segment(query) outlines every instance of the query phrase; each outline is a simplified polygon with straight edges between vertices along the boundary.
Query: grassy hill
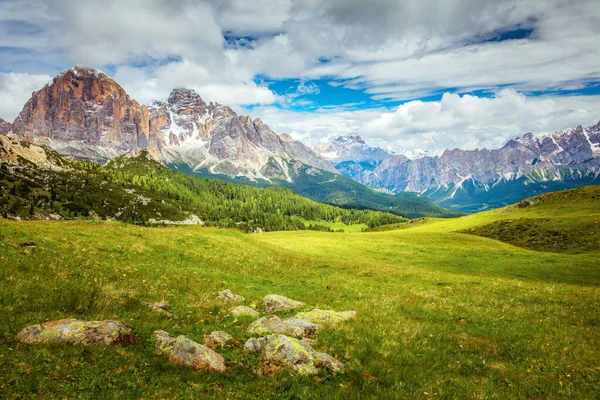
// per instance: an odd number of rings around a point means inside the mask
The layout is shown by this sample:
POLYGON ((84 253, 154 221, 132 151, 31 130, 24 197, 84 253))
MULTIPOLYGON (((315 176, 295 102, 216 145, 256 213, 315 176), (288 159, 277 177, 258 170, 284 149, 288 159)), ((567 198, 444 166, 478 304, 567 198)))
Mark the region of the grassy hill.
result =
POLYGON ((67 397, 286 399, 487 398, 598 398, 600 391, 598 356, 600 349, 600 250, 583 247, 576 254, 527 250, 486 237, 458 232, 509 219, 596 220, 599 208, 598 187, 543 196, 537 203, 523 208, 515 207, 449 220, 429 219, 402 229, 373 233, 279 232, 245 235, 236 230, 198 227, 145 227, 115 223, 83 221, 0 221, 0 303, 4 316, 0 321, 0 398, 67 397), (257 304, 266 293, 279 293, 321 308, 357 310, 357 319, 320 332, 312 346, 338 357, 346 366, 346 374, 300 377, 270 368, 238 346, 219 350, 229 366, 224 374, 203 374, 170 365, 154 353, 150 333, 157 328, 199 340, 211 330, 226 330, 243 344, 250 319, 227 316, 227 306, 214 300, 214 292, 228 288, 257 304), (21 345, 14 335, 26 325, 67 317, 90 319, 120 319, 133 325, 140 342, 123 348, 104 348, 67 345, 21 345), (167 300, 177 318, 167 319, 151 312, 143 302, 167 300))
POLYGON ((282 188, 260 188, 191 176, 169 169, 146 157, 144 151, 139 157, 114 159, 104 166, 88 162, 64 160, 54 153, 55 160, 61 168, 40 166, 22 159, 20 165, 0 163, 0 216, 26 219, 55 218, 110 218, 137 224, 164 223, 198 219, 209 225, 224 227, 235 227, 246 231, 265 230, 292 230, 301 229, 330 230, 330 225, 335 225, 339 229, 359 225, 369 227, 406 220, 398 215, 368 210, 349 210, 315 202, 282 188), (300 219, 311 222, 306 224, 300 219))
POLYGON ((575 253, 600 249, 600 185, 583 187, 540 195, 506 207, 464 217, 450 223, 446 221, 430 220, 415 229, 426 231, 431 228, 435 230, 454 231, 488 237, 529 249, 543 251, 575 253))

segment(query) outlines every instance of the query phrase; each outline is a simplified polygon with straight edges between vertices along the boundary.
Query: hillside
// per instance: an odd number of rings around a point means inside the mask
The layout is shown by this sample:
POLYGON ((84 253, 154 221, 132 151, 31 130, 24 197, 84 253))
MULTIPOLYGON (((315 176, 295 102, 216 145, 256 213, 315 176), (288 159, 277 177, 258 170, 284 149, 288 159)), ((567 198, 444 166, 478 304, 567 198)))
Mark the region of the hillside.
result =
POLYGON ((411 231, 453 231, 495 239, 532 250, 556 252, 577 253, 600 249, 600 184, 545 194, 524 200, 518 203, 498 209, 476 214, 450 221, 428 220, 411 228, 411 231))
POLYGON ((136 157, 119 157, 104 166, 95 163, 65 160, 53 151, 25 142, 20 143, 4 138, 0 150, 4 149, 6 162, 0 161, 0 216, 27 219, 56 219, 89 218, 112 219, 133 223, 201 223, 223 227, 235 227, 245 230, 329 229, 326 223, 340 223, 347 226, 358 224, 365 227, 405 220, 397 215, 366 210, 347 210, 315 202, 297 195, 288 190, 279 188, 259 188, 190 176, 169 169, 157 162, 145 151, 135 152, 136 157), (21 155, 36 154, 39 161, 52 160, 51 164, 32 162, 21 155))
POLYGON ((288 166, 292 180, 273 179, 269 182, 262 180, 252 181, 244 177, 233 178, 226 175, 211 173, 204 169, 193 170, 184 165, 169 165, 170 167, 193 176, 199 176, 260 187, 280 187, 287 188, 302 196, 316 201, 350 209, 356 209, 377 210, 391 213, 408 218, 433 217, 446 218, 457 217, 464 214, 443 208, 428 198, 417 193, 403 192, 392 195, 376 191, 344 176, 321 170, 299 163, 291 161, 288 166))
POLYGON ((597 250, 572 254, 535 252, 483 237, 454 232, 476 225, 519 215, 558 218, 598 213, 597 199, 576 204, 589 196, 585 193, 563 199, 559 193, 549 202, 506 213, 487 213, 450 220, 431 220, 413 228, 379 233, 273 232, 247 236, 235 230, 196 227, 149 227, 86 221, 42 221, 20 222, 0 220, 1 304, 6 317, 0 320, 0 383, 0 397, 7 399, 29 397, 72 397, 177 398, 195 397, 243 399, 404 398, 597 398, 599 378, 597 368, 600 304, 600 263, 597 250), (215 292, 228 288, 246 298, 249 304, 258 304, 267 293, 282 294, 315 307, 357 311, 357 319, 321 331, 310 343, 320 351, 326 351, 344 363, 347 373, 334 375, 325 372, 313 377, 296 376, 241 349, 248 336, 245 331, 253 318, 228 316, 231 305, 215 299, 215 292), (63 344, 43 345, 19 344, 14 335, 27 325, 69 317, 88 319, 120 319, 131 324, 138 337, 136 342, 124 347, 100 347, 63 344), (222 373, 203 373, 168 364, 166 359, 155 354, 152 332, 157 328, 201 342, 204 335, 214 330, 225 330, 235 338, 233 344, 217 350, 226 360, 227 370, 222 373), (148 309, 147 302, 167 301, 176 317, 169 319, 148 309))

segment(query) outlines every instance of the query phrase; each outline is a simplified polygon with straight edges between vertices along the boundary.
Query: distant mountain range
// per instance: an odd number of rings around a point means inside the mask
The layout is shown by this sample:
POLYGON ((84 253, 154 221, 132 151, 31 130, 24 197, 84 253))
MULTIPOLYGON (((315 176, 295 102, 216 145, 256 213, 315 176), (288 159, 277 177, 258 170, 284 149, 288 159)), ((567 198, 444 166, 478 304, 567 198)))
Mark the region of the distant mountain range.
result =
POLYGON ((509 142, 499 150, 448 150, 438 157, 421 152, 397 152, 369 146, 359 135, 341 136, 329 143, 310 148, 288 135, 276 133, 261 120, 238 115, 229 107, 216 103, 207 103, 193 90, 178 88, 173 90, 166 101, 153 101, 148 107, 133 100, 119 84, 102 72, 90 68, 74 67, 58 75, 52 82, 33 94, 13 124, 0 119, 0 132, 48 146, 64 156, 104 162, 131 151, 144 149, 156 160, 172 168, 188 173, 262 186, 283 186, 316 200, 342 206, 386 210, 412 217, 426 215, 445 216, 452 215, 434 203, 466 212, 505 205, 542 192, 600 182, 600 125, 584 129, 580 127, 550 134, 538 135, 529 134, 509 142))
POLYGON ((357 135, 339 137, 330 143, 314 147, 316 152, 329 159, 342 174, 371 187, 387 190, 393 193, 408 192, 417 192, 447 207, 469 212, 506 205, 534 195, 550 191, 600 183, 600 123, 587 128, 578 127, 552 133, 528 134, 510 141, 498 150, 447 150, 440 156, 425 156, 412 159, 400 154, 394 155, 379 148, 370 147, 357 135))

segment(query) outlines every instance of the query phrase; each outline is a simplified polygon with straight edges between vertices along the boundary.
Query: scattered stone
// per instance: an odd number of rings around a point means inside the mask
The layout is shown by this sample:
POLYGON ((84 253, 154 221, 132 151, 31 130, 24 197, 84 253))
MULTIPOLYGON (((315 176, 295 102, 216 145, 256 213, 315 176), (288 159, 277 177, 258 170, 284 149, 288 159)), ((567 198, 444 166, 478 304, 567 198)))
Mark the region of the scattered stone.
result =
POLYGON ((217 293, 216 298, 232 302, 241 302, 245 301, 245 298, 241 296, 233 294, 229 289, 227 289, 217 293))
POLYGON ((343 371, 344 365, 327 353, 322 353, 315 351, 307 342, 282 335, 271 335, 259 338, 252 338, 247 341, 244 347, 245 350, 251 352, 260 352, 263 359, 269 361, 275 361, 297 373, 303 375, 308 375, 317 373, 319 368, 327 368, 334 372, 343 371))
POLYGON ((159 302, 161 303, 147 303, 148 307, 152 310, 158 313, 163 315, 168 318, 170 318, 174 317, 174 314, 173 314, 168 311, 170 307, 168 303, 163 302, 159 302))
POLYGON ((467 325, 467 320, 465 319, 459 319, 458 323, 462 325, 467 325))
POLYGON ((77 344, 96 345, 124 345, 130 343, 134 338, 131 326, 122 322, 110 320, 102 321, 89 321, 73 319, 64 319, 27 327, 20 332, 17 337, 21 342, 28 343, 49 343, 68 342, 77 344))
POLYGON ((313 309, 312 311, 306 312, 302 312, 295 315, 294 318, 302 319, 316 324, 333 324, 349 320, 355 319, 356 315, 356 311, 342 311, 338 312, 331 310, 327 310, 313 309))
POLYGON ((282 321, 286 325, 301 329, 303 332, 301 336, 306 337, 313 337, 322 326, 318 324, 313 323, 306 320, 295 318, 288 318, 282 321))
POLYGON ((262 308, 267 312, 272 313, 277 312, 288 311, 306 305, 305 303, 293 300, 283 296, 274 294, 269 294, 263 298, 262 304, 262 308))
POLYGON ((224 358, 219 354, 207 347, 197 343, 182 335, 175 338, 171 336, 165 331, 160 330, 152 332, 157 341, 155 347, 158 354, 167 356, 170 363, 177 365, 181 365, 193 368, 199 371, 211 371, 224 372, 226 368, 224 358))
POLYGON ((252 308, 247 306, 241 305, 242 306, 237 306, 230 309, 230 314, 236 316, 249 316, 255 318, 257 318, 261 315, 256 310, 252 308))
POLYGON ((251 323, 247 329, 245 334, 252 335, 263 335, 272 333, 276 333, 299 337, 306 337, 314 335, 320 327, 319 325, 313 324, 307 321, 296 319, 289 319, 282 321, 278 316, 265 316, 251 323))
POLYGON ((204 344, 209 347, 214 348, 218 347, 222 347, 234 338, 226 332, 222 331, 214 331, 209 334, 204 336, 204 344))

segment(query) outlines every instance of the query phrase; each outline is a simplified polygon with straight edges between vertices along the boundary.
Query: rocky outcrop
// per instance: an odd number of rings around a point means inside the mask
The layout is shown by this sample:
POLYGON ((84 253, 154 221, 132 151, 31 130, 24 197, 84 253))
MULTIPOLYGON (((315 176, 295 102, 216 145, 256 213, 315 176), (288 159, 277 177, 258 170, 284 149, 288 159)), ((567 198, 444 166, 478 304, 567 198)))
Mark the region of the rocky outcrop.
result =
POLYGON ((345 321, 352 320, 356 318, 356 311, 342 311, 338 312, 331 310, 327 310, 313 309, 312 311, 306 312, 302 312, 295 315, 294 318, 308 321, 315 324, 333 324, 345 321))
POLYGON ((0 135, 0 161, 16 164, 22 164, 24 160, 31 163, 52 165, 56 166, 60 164, 59 157, 52 157, 52 153, 40 146, 24 141, 19 141, 4 135, 0 135))
POLYGON ((305 320, 299 319, 287 319, 282 321, 278 316, 265 316, 251 323, 247 329, 245 334, 257 336, 272 333, 276 333, 299 337, 309 337, 315 335, 320 326, 305 320))
POLYGON ((269 294, 264 297, 262 303, 262 309, 267 312, 270 313, 289 311, 296 308, 301 307, 305 305, 305 303, 298 301, 293 300, 283 296, 274 294, 269 294))
POLYGON ((175 338, 164 331, 160 330, 152 333, 156 340, 155 349, 158 354, 166 356, 172 364, 190 367, 198 371, 207 371, 224 372, 226 368, 223 357, 208 347, 199 344, 182 335, 175 338))
POLYGON ((255 318, 257 318, 260 316, 259 312, 252 308, 247 306, 237 306, 230 309, 229 313, 234 316, 247 316, 255 318))
POLYGON ((3 119, 1 117, 0 119, 0 134, 4 134, 5 135, 11 132, 12 130, 12 124, 11 124, 3 119))
POLYGON ((241 302, 245 301, 245 298, 239 295, 234 294, 228 289, 221 291, 216 294, 217 299, 223 300, 231 302, 241 302))
POLYGON ((133 338, 133 331, 131 326, 122 322, 109 320, 105 321, 88 321, 73 319, 64 319, 46 323, 30 326, 22 330, 16 337, 23 343, 54 343, 67 342, 76 344, 97 345, 123 345, 129 343, 133 338))
POLYGON ((74 67, 55 77, 52 82, 33 94, 13 124, 13 133, 22 138, 32 139, 36 141, 45 140, 53 148, 65 155, 87 157, 91 154, 101 157, 110 158, 136 148, 146 148, 152 143, 158 143, 156 132, 150 130, 150 117, 147 107, 130 98, 123 88, 112 79, 103 73, 90 68, 74 67))
POLYGON ((309 375, 318 373, 319 368, 325 368, 335 372, 344 372, 344 365, 329 354, 315 351, 309 344, 304 341, 288 337, 284 335, 270 335, 259 338, 251 338, 245 344, 244 349, 249 352, 258 352, 264 360, 276 362, 289 369, 301 375, 309 375))

